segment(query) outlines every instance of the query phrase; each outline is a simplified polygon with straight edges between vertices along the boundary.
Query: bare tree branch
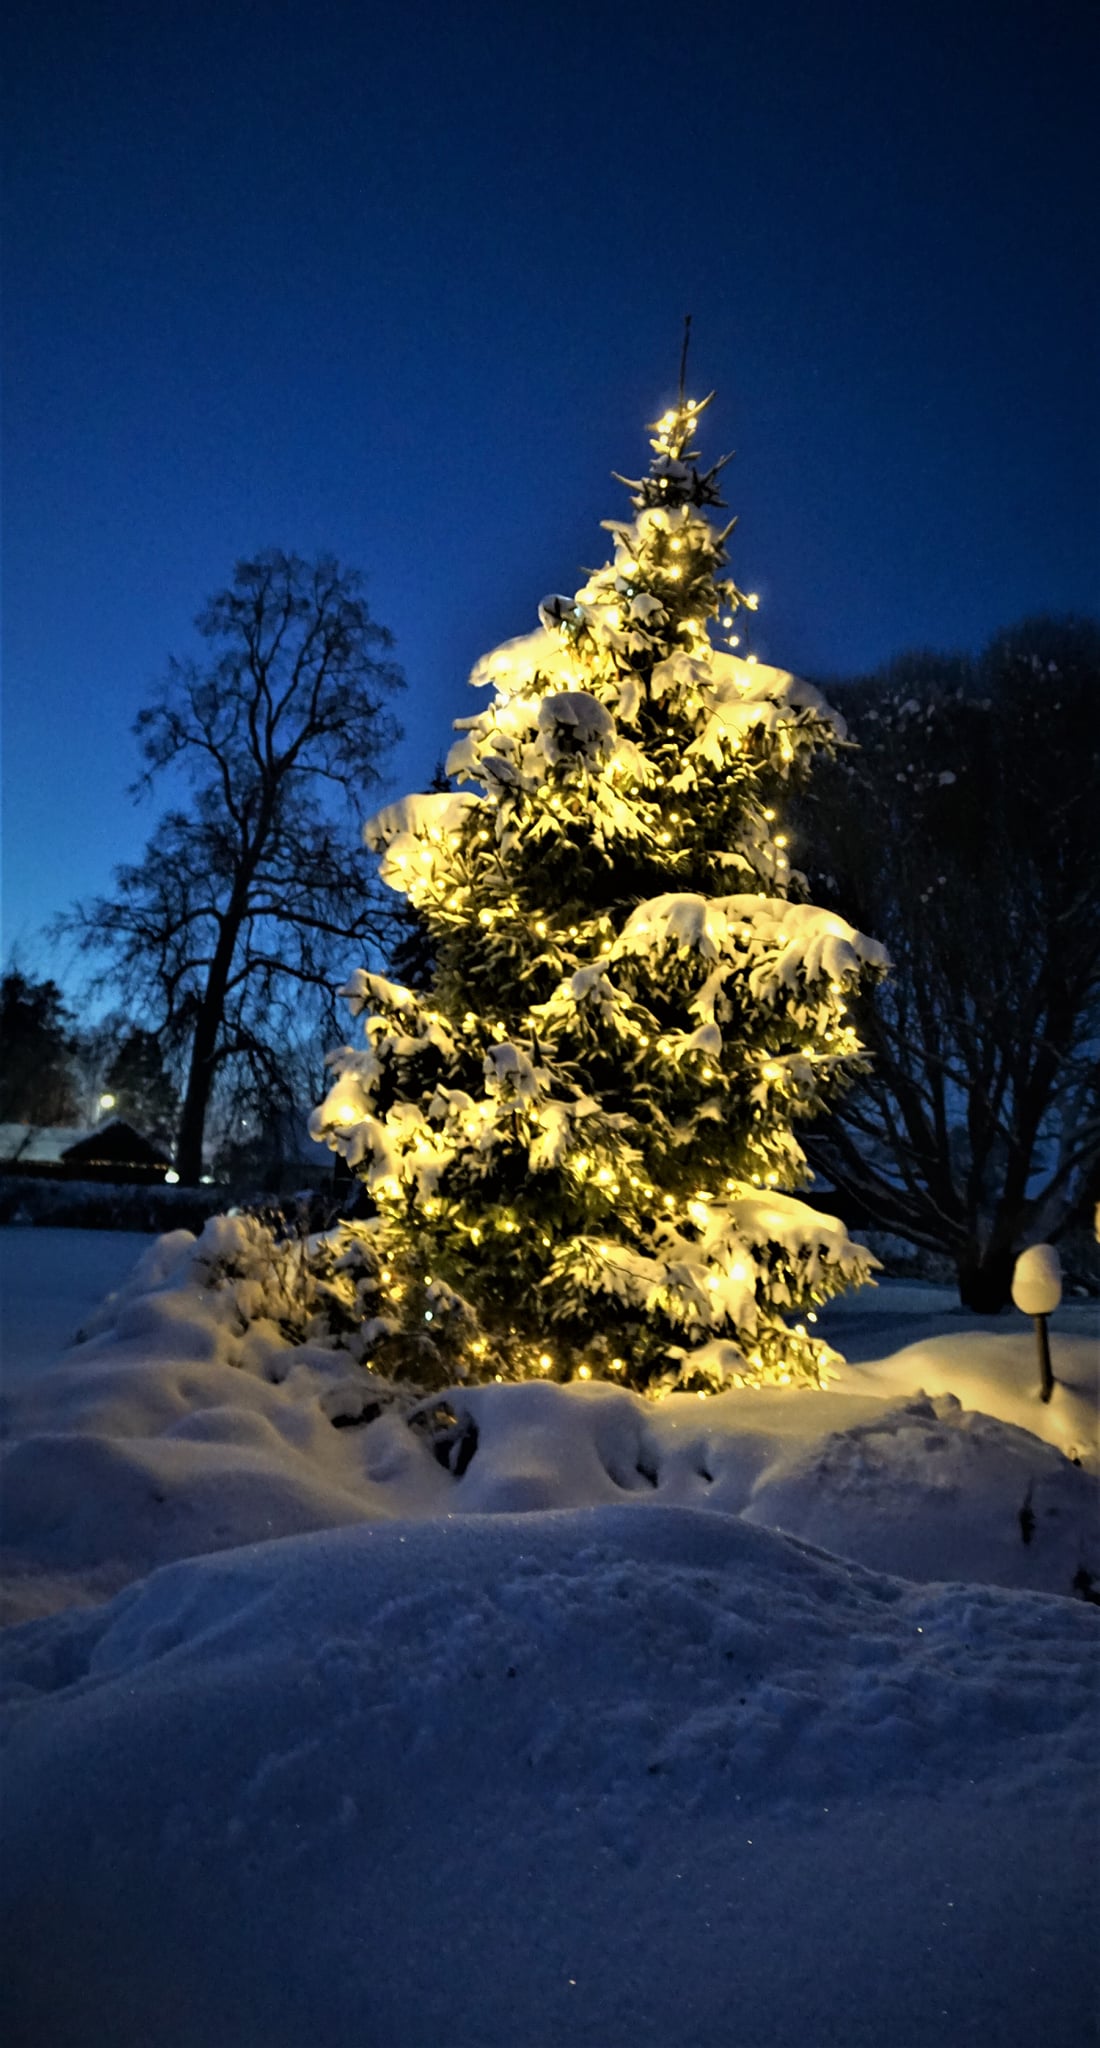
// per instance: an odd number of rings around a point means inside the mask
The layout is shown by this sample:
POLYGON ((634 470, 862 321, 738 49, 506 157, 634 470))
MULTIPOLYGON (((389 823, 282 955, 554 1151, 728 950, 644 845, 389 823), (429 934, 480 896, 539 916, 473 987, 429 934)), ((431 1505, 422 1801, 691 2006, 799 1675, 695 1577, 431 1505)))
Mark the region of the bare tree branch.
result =
POLYGON ((238 565, 232 586, 212 597, 195 623, 209 650, 206 662, 172 660, 161 689, 135 722, 145 766, 134 793, 146 792, 169 767, 187 774, 191 805, 168 812, 152 832, 142 862, 117 869, 114 896, 76 907, 58 926, 105 960, 98 981, 118 987, 174 1044, 186 1043, 187 1077, 176 1153, 182 1181, 199 1179, 205 1126, 215 1080, 229 1071, 259 1105, 266 1089, 281 1092, 280 1063, 306 989, 328 1011, 352 942, 376 959, 390 922, 357 827, 389 746, 399 733, 387 706, 403 679, 388 658, 389 635, 370 618, 358 577, 327 556, 313 563, 274 550, 238 565))
POLYGON ((978 661, 915 655, 850 689, 844 706, 862 750, 821 771, 805 804, 808 840, 822 861, 812 885, 886 942, 896 968, 860 1022, 874 1061, 873 1074, 808 1141, 813 1162, 890 1230, 954 1258, 964 1295, 984 1305, 1004 1298, 1013 1257, 1038 1226, 1055 1233, 1100 1177, 1100 806, 1096 806, 1100 632, 1092 622, 1036 620, 999 637, 978 661))

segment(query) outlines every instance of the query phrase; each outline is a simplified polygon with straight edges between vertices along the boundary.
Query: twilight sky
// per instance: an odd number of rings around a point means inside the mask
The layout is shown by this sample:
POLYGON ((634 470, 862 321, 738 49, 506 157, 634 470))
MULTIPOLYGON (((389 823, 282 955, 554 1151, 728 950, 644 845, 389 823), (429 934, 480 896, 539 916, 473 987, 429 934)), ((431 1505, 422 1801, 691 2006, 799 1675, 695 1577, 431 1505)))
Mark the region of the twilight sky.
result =
POLYGON ((645 464, 644 426, 674 392, 683 313, 695 316, 690 391, 718 388, 704 453, 737 449, 726 492, 739 517, 732 572, 763 599, 752 644, 770 659, 815 677, 856 672, 913 646, 969 647, 1032 610, 1100 609, 1094 104, 1100 16, 1066 0, 873 6, 869 0, 699 0, 692 8, 589 0, 566 4, 244 0, 17 0, 7 30, 5 134, 3 944, 36 971, 72 972, 37 936, 44 921, 138 853, 157 812, 125 797, 137 763, 129 726, 169 653, 192 648, 191 617, 240 556, 266 545, 333 552, 366 571, 373 614, 392 629, 409 683, 392 793, 425 784, 455 718, 477 708, 464 680, 479 653, 533 624, 538 600, 605 556, 599 521, 626 508, 608 473, 645 464))

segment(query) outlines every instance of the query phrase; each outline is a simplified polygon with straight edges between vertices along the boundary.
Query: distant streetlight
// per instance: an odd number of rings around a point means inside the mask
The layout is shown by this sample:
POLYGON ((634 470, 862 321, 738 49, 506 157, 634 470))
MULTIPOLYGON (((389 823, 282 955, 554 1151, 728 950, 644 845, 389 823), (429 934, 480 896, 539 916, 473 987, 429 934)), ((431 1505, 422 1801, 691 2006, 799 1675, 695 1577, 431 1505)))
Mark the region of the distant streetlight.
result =
POLYGON ((98 1106, 101 1111, 107 1111, 112 1109, 116 1106, 117 1098, 112 1092, 105 1092, 100 1094, 98 1101, 98 1106))
POLYGON ((1031 1246, 1019 1255, 1015 1265, 1012 1284, 1012 1298, 1018 1309, 1034 1318, 1039 1352, 1041 1399, 1045 1403, 1050 1401, 1054 1383, 1050 1352, 1047 1319, 1060 1303, 1062 1293, 1060 1260, 1057 1250, 1050 1244, 1031 1246))

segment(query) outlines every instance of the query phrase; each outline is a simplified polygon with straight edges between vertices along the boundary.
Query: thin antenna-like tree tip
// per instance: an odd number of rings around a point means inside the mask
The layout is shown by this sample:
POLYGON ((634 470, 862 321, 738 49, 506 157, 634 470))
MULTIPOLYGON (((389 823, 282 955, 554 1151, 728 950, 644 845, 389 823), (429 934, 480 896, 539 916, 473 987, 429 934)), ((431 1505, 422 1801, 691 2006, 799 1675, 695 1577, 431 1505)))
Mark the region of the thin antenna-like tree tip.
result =
POLYGON ((685 386, 687 363, 690 341, 690 334, 692 322, 692 315, 687 313, 684 320, 684 331, 680 362, 679 385, 679 395, 681 408, 685 398, 685 386))

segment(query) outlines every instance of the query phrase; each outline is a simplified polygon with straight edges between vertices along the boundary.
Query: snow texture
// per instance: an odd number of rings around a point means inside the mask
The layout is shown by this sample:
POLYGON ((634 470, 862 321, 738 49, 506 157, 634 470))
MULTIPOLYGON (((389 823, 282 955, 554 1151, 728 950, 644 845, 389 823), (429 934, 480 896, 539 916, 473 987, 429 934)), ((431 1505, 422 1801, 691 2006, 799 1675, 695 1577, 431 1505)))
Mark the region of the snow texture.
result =
MULTIPOLYGON (((831 1393, 770 1388, 649 1403, 614 1386, 484 1385, 451 1398, 469 1455, 460 1474, 338 1350, 289 1345, 181 1231, 154 1244, 75 1349, 35 1363, 28 1312, 4 1407, 10 1612, 34 1616, 4 1636, 6 1846, 0 1876, 7 1968, 0 2004, 6 2044, 316 2048, 515 2048, 727 2048, 880 2048, 984 2040, 1005 2048, 1078 2048, 1095 2038, 1096 1606, 1068 1594, 1096 1557, 1095 1308, 1069 1303, 1053 1322, 1054 1399, 1040 1403, 1031 1337, 1019 1317, 962 1322, 941 1290, 886 1286, 822 1315, 827 1332, 863 1358, 831 1393)), ((3 1232, 8 1293, 44 1291, 70 1233, 3 1232)))

